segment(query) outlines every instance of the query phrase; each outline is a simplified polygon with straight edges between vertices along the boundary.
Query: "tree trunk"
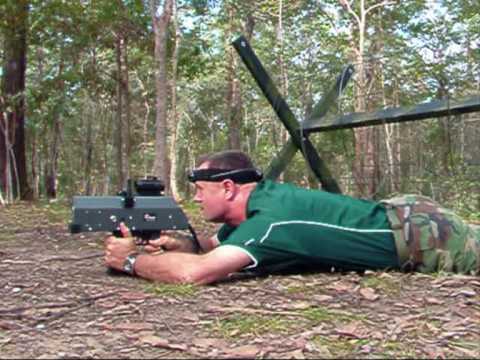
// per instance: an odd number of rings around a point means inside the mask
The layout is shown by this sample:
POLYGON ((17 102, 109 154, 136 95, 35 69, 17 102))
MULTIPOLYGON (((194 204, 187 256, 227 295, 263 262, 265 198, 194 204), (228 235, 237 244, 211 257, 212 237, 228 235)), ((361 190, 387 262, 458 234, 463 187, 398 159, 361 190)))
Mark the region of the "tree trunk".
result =
POLYGON ((45 192, 48 199, 52 199, 56 198, 57 194, 57 170, 59 153, 61 142, 62 127, 60 119, 61 115, 58 113, 54 113, 53 126, 51 133, 51 143, 48 156, 47 162, 45 166, 45 192))
POLYGON ((124 186, 129 175, 129 165, 128 161, 130 148, 129 130, 130 124, 130 105, 128 79, 127 54, 127 38, 120 32, 118 31, 116 41, 116 52, 117 74, 117 126, 115 134, 116 138, 116 153, 118 176, 117 185, 119 189, 124 186))
MULTIPOLYGON (((441 144, 442 142, 440 158, 441 156, 441 171, 443 175, 448 176, 453 165, 452 152, 452 140, 450 124, 451 124, 449 117, 441 117, 439 123, 441 135, 441 144)), ((449 95, 448 90, 448 81, 442 77, 437 79, 439 85, 437 91, 437 98, 440 99, 448 98, 449 95)))
MULTIPOLYGON (((39 136, 38 131, 32 129, 27 135, 30 140, 30 144, 31 162, 30 167, 32 183, 32 191, 34 199, 38 199, 40 195, 40 180, 41 174, 40 165, 40 161, 38 153, 40 151, 37 148, 39 141, 39 136)), ((35 72, 36 72, 37 81, 40 83, 44 77, 44 62, 45 56, 43 48, 39 47, 35 53, 38 64, 38 67, 35 72)))
POLYGON ((35 133, 31 132, 28 137, 31 139, 31 143, 30 147, 31 151, 31 160, 30 164, 32 184, 32 199, 38 199, 40 194, 40 189, 39 185, 40 179, 40 175, 37 169, 38 165, 37 144, 37 138, 35 133))
POLYGON ((12 174, 12 167, 9 163, 13 160, 11 156, 12 151, 11 140, 11 134, 14 132, 10 125, 12 123, 7 121, 7 117, 6 106, 3 100, 3 96, 0 99, 1 110, 0 115, 0 171, 1 169, 0 178, 0 192, 4 192, 6 204, 12 202, 14 197, 13 193, 12 174))
POLYGON ((175 32, 175 45, 172 60, 172 73, 170 85, 171 91, 171 112, 169 128, 170 128, 170 146, 169 148, 171 164, 169 180, 170 178, 170 184, 171 192, 174 198, 179 199, 180 197, 179 190, 177 184, 177 151, 176 153, 177 145, 177 131, 179 123, 179 120, 177 108, 177 95, 176 86, 177 72, 178 56, 181 38, 181 34, 177 19, 178 14, 177 13, 176 4, 173 5, 173 20, 175 32))
POLYGON ((86 115, 84 118, 86 122, 84 125, 86 129, 85 142, 85 165, 84 167, 85 171, 84 175, 85 183, 85 195, 92 195, 92 181, 91 174, 93 158, 93 142, 92 125, 93 111, 91 111, 91 107, 94 104, 90 105, 90 103, 87 108, 86 115))
MULTIPOLYGON (((278 61, 278 65, 280 69, 280 74, 281 78, 280 83, 280 87, 283 97, 287 100, 289 93, 289 88, 288 75, 286 65, 284 59, 284 40, 283 17, 283 1, 281 0, 279 2, 278 22, 277 27, 277 41, 280 47, 279 52, 278 61)), ((284 126, 280 126, 280 135, 281 133, 280 139, 282 146, 288 141, 289 135, 287 130, 284 126)))
MULTIPOLYGON (((232 35, 239 29, 235 22, 236 15, 234 7, 229 3, 227 7, 229 22, 227 31, 225 35, 226 42, 225 46, 226 50, 227 90, 226 88, 225 118, 228 124, 228 147, 231 149, 241 149, 241 138, 242 122, 244 118, 241 91, 241 84, 236 74, 238 67, 238 57, 230 43, 232 35)), ((253 14, 249 11, 246 16, 243 26, 243 32, 246 38, 250 43, 253 32, 255 21, 253 14)))
MULTIPOLYGON (((362 127, 354 130, 355 148, 355 157, 352 171, 359 192, 359 196, 371 198, 376 194, 378 185, 378 176, 379 172, 375 147, 376 142, 375 130, 371 127, 362 127)), ((356 22, 358 30, 358 39, 357 43, 351 45, 355 52, 357 67, 357 81, 355 85, 355 112, 363 112, 367 111, 367 102, 369 83, 366 72, 367 71, 364 60, 365 55, 367 19, 367 14, 374 9, 385 5, 387 2, 381 2, 366 8, 365 0, 360 0, 358 15, 352 8, 349 1, 345 0, 339 0, 340 4, 344 7, 356 22)))
POLYGON ((227 9, 229 21, 228 28, 225 38, 225 44, 227 60, 226 64, 227 74, 227 83, 225 111, 225 118, 228 124, 228 147, 231 149, 240 149, 240 130, 242 117, 241 110, 240 84, 235 74, 237 66, 237 58, 234 49, 229 43, 231 41, 231 37, 235 30, 235 13, 234 8, 231 4, 227 4, 227 9))
POLYGON ((59 153, 61 142, 62 131, 61 120, 65 98, 64 89, 64 80, 62 79, 64 66, 63 60, 59 63, 59 68, 57 76, 59 93, 62 94, 61 100, 55 105, 52 115, 52 128, 50 132, 51 134, 50 138, 47 137, 47 142, 46 147, 48 150, 48 154, 45 166, 45 176, 44 180, 45 184, 45 192, 48 199, 54 199, 57 195, 57 170, 59 153))
POLYGON ((26 200, 32 200, 32 192, 28 183, 25 148, 25 136, 24 119, 25 107, 24 98, 27 44, 28 0, 9 0, 6 6, 11 12, 5 16, 4 39, 4 59, 2 91, 5 108, 2 109, 0 132, 4 132, 0 137, 0 189, 6 194, 26 200))
POLYGON ((156 119, 155 150, 154 174, 165 182, 167 192, 169 192, 169 185, 167 147, 167 104, 168 94, 167 71, 167 51, 168 29, 173 9, 174 0, 165 0, 163 8, 155 6, 152 0, 151 7, 155 40, 156 85, 156 119), (161 9, 163 11, 160 16, 161 9))
MULTIPOLYGON (((143 102, 145 107, 145 115, 143 119, 142 143, 141 150, 142 165, 144 176, 148 176, 147 163, 147 145, 149 141, 148 136, 148 130, 150 114, 151 110, 150 111, 150 106, 147 95, 145 95, 143 102)), ((136 78, 142 94, 143 94, 147 94, 146 88, 137 72, 136 74, 136 78)))

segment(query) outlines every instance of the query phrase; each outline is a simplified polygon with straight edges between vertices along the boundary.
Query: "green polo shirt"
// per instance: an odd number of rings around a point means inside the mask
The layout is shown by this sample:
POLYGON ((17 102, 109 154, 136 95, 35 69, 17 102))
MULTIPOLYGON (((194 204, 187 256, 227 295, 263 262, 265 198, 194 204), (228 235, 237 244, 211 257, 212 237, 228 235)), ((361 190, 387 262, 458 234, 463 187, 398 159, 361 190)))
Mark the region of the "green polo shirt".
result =
POLYGON ((246 267, 261 272, 294 271, 307 268, 317 268, 327 270, 334 268, 342 271, 372 269, 398 268, 398 260, 392 231, 388 221, 385 208, 381 204, 323 191, 306 189, 287 184, 264 180, 258 184, 249 197, 247 208, 247 219, 237 227, 223 225, 217 235, 221 246, 233 246, 245 252, 252 260, 252 265, 246 267))

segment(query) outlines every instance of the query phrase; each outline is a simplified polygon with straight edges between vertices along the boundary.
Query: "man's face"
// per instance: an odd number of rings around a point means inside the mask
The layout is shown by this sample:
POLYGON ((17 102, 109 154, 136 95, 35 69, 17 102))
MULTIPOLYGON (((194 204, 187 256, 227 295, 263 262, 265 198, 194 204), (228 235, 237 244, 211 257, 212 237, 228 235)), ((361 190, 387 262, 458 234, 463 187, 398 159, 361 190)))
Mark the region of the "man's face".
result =
MULTIPOLYGON (((225 214, 227 203, 225 196, 225 190, 222 182, 196 181, 195 184, 195 194, 194 201, 200 205, 201 207, 204 218, 208 221, 215 222, 225 222, 225 214)), ((208 168, 207 164, 203 164, 197 169, 204 169, 208 168)))
POLYGON ((197 181, 195 184, 195 194, 194 201, 200 205, 204 217, 207 221, 216 222, 224 222, 225 211, 227 202, 224 195, 225 194, 222 182, 197 181))

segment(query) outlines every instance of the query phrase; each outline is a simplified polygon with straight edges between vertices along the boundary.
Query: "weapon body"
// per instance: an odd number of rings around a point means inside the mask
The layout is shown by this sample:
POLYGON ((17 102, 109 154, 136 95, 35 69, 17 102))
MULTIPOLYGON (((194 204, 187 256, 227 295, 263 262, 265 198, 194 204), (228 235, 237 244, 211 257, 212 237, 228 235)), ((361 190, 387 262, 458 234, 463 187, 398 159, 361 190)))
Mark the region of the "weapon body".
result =
POLYGON ((184 213, 172 197, 163 196, 164 184, 159 180, 153 177, 134 181, 130 179, 127 182, 127 189, 122 191, 116 196, 73 196, 72 221, 69 227, 71 233, 90 232, 111 232, 120 237, 120 223, 123 222, 131 231, 132 235, 139 238, 142 244, 146 244, 151 239, 157 238, 163 230, 189 230, 193 236, 193 240, 198 243, 195 233, 184 213))

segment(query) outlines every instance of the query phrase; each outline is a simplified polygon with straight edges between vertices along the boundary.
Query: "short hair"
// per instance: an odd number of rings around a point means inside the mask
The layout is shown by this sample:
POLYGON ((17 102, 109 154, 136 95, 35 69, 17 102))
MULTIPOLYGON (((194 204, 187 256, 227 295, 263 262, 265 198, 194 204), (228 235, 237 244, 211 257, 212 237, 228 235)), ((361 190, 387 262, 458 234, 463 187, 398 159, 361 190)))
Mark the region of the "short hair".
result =
POLYGON ((229 170, 252 168, 255 167, 252 160, 248 155, 241 151, 237 150, 227 150, 223 151, 217 152, 210 154, 204 155, 199 158, 199 164, 208 163, 209 168, 213 168, 229 170))

